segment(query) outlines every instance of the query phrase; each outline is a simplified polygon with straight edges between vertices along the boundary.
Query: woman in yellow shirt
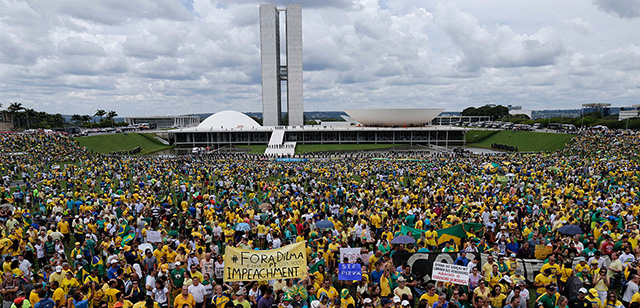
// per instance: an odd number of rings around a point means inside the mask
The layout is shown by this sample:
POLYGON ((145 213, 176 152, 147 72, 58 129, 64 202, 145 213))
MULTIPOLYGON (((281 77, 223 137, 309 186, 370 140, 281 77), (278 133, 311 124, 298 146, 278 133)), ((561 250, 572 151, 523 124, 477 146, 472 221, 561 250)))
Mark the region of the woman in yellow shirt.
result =
POLYGON ((496 308, 501 308, 505 305, 504 304, 506 297, 506 295, 502 293, 502 289, 500 285, 495 285, 490 293, 489 299, 490 301, 491 307, 496 308))

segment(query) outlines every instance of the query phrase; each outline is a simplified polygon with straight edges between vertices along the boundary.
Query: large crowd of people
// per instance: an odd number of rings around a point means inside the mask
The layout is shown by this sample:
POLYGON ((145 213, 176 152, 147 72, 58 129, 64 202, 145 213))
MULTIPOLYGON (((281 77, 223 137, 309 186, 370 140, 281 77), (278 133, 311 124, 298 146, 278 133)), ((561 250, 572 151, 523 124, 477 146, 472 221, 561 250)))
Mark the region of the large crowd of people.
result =
POLYGON ((99 155, 82 148, 71 138, 56 134, 0 134, 0 244, 3 274, 0 283, 3 308, 273 308, 392 308, 529 308, 601 308, 640 307, 640 256, 638 220, 639 209, 638 190, 640 135, 632 131, 581 131, 562 150, 551 153, 483 155, 431 155, 418 151, 398 160, 395 154, 376 158, 374 154, 331 156, 313 155, 297 162, 280 162, 260 156, 231 154, 167 156, 99 155), (225 247, 230 246, 256 250, 273 249, 303 241, 307 246, 309 275, 299 279, 233 282, 223 280, 225 247), (418 279, 409 263, 393 264, 393 255, 416 252, 461 252, 456 263, 470 268, 470 279, 466 285, 418 279), (360 259, 363 275, 360 281, 338 280, 339 249, 359 246, 364 254, 373 253, 365 260, 360 259), (521 260, 533 257, 537 244, 552 247, 539 274, 529 281, 523 276, 521 260), (468 230, 461 242, 442 242, 437 231, 466 221, 483 225, 477 230, 468 230), (403 226, 425 231, 414 244, 390 244, 402 231, 403 226), (574 225, 581 231, 571 237, 557 231, 565 225, 574 225), (468 261, 466 253, 487 253, 486 262, 468 261), (161 242, 146 242, 149 231, 160 232, 161 242), (333 223, 333 228, 317 228, 316 223, 324 219, 333 223), (489 162, 498 168, 482 169, 489 162), (250 227, 237 230, 239 223, 250 227))

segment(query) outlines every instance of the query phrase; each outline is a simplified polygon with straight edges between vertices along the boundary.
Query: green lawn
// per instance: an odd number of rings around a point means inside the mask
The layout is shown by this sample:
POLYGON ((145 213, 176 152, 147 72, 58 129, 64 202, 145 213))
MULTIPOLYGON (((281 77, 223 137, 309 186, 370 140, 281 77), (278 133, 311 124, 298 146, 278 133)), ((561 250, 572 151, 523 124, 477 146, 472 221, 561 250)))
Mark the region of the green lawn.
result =
POLYGON ((399 146, 403 146, 406 144, 310 144, 306 145, 302 144, 296 146, 296 153, 322 152, 323 151, 346 151, 369 150, 384 149, 399 146))
POLYGON ((565 145, 574 135, 570 134, 548 133, 520 131, 516 132, 507 130, 499 131, 484 137, 485 138, 479 138, 483 134, 487 134, 486 131, 480 131, 472 130, 467 132, 467 140, 471 137, 478 135, 477 142, 467 143, 467 146, 487 148, 491 148, 491 144, 496 143, 517 147, 519 151, 550 151, 562 149, 565 145))
POLYGON ((267 145, 244 145, 240 146, 235 146, 239 148, 244 148, 252 150, 248 153, 264 154, 264 153, 266 149, 267 145))
POLYGON ((465 134, 466 143, 473 143, 478 142, 495 134, 499 132, 500 131, 494 130, 470 130, 465 134))
POLYGON ((172 147, 161 143, 154 138, 154 134, 126 133, 128 134, 113 133, 115 134, 109 134, 76 138, 81 145, 95 152, 102 153, 110 153, 116 151, 131 150, 138 146, 142 149, 141 155, 148 154, 172 147))

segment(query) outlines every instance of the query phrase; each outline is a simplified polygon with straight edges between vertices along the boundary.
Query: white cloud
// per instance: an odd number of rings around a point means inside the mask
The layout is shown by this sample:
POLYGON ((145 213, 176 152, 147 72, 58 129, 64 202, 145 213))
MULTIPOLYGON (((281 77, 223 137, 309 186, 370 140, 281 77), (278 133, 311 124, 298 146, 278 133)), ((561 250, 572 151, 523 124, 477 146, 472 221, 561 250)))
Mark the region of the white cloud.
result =
MULTIPOLYGON (((633 32, 640 27, 640 19, 604 17, 600 9, 610 12, 624 9, 630 18, 636 7, 623 1, 613 5, 602 2, 571 2, 570 15, 565 3, 548 0, 523 0, 516 5, 506 0, 482 5, 473 0, 439 1, 337 0, 319 1, 303 0, 303 17, 305 110, 339 110, 344 108, 441 106, 449 110, 460 110, 470 105, 480 105, 488 102, 522 104, 529 108, 560 107, 573 108, 586 101, 601 100, 626 103, 639 96, 634 84, 640 83, 640 38, 633 32)), ((258 8, 261 0, 160 0, 136 0, 34 1, 0 0, 0 103, 19 101, 31 108, 55 112, 94 114, 96 108, 117 110, 120 115, 180 114, 234 109, 242 111, 261 111, 258 8)), ((284 6, 287 1, 275 0, 276 5, 284 6)))
POLYGON ((620 17, 627 18, 633 18, 640 17, 640 2, 636 0, 594 0, 594 2, 599 8, 608 13, 613 14, 620 17))

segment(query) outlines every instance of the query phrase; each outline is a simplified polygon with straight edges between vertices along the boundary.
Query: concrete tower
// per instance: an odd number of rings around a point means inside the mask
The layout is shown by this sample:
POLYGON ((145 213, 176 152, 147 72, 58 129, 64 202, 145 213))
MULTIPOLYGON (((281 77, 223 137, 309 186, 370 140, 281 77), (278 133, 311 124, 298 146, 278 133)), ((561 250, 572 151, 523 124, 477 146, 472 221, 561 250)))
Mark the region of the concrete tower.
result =
POLYGON ((302 44, 302 20, 301 5, 297 4, 289 5, 284 9, 286 22, 286 64, 281 66, 280 53, 280 41, 279 10, 274 4, 262 4, 260 8, 261 65, 262 83, 263 126, 279 126, 282 112, 281 91, 281 82, 285 81, 287 85, 287 102, 288 124, 292 126, 303 126, 302 44))

